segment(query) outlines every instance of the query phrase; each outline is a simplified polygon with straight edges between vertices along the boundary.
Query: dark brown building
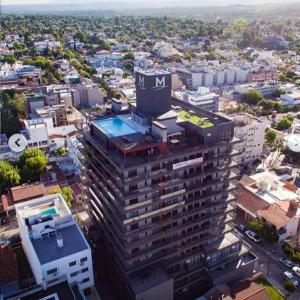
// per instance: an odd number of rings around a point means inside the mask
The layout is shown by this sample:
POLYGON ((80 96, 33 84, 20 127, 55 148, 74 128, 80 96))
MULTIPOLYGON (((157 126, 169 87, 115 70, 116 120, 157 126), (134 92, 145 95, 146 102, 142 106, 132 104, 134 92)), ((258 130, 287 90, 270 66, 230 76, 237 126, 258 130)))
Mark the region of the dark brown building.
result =
MULTIPOLYGON (((238 154, 233 149, 233 145, 238 142, 234 137, 234 122, 176 99, 171 99, 170 105, 162 105, 156 112, 155 107, 142 109, 151 112, 151 117, 139 111, 140 105, 131 104, 130 111, 125 112, 119 107, 113 108, 113 114, 91 122, 88 130, 83 132, 84 136, 83 140, 85 157, 85 165, 83 172, 85 199, 89 215, 102 228, 110 273, 123 299, 167 299, 194 299, 209 289, 212 285, 247 277, 252 274, 255 258, 233 232, 234 208, 232 191, 235 187, 229 182, 235 178, 233 156, 238 154)), ((153 87, 157 93, 164 93, 163 83, 167 83, 163 72, 157 79, 140 79, 145 82, 159 83, 159 88, 153 87)), ((144 101, 144 105, 151 105, 151 101, 144 101)), ((137 96, 137 102, 142 100, 137 96)))

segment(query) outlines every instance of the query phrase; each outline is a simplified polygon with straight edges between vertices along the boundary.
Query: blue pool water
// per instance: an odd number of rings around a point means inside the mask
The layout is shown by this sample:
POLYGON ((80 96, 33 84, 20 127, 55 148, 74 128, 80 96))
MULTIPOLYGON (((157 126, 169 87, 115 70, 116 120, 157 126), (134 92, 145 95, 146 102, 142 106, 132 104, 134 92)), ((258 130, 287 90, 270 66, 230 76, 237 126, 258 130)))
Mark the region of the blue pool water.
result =
POLYGON ((57 214, 56 208, 54 207, 52 207, 42 211, 40 212, 42 213, 40 213, 42 217, 52 216, 56 216, 57 214))
POLYGON ((131 134, 138 132, 136 129, 132 127, 121 119, 117 117, 113 117, 115 118, 103 119, 102 119, 95 121, 95 124, 109 137, 116 137, 131 134))

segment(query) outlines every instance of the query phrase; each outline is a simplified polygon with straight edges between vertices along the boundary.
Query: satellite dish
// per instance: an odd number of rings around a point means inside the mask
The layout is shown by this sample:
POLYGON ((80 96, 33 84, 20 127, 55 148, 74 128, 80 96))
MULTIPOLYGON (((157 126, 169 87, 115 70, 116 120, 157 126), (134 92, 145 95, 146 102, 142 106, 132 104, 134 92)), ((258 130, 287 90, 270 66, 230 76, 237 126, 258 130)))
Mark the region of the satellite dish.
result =
POLYGON ((292 134, 289 138, 288 136, 287 144, 288 148, 292 151, 297 153, 300 152, 300 134, 292 134))

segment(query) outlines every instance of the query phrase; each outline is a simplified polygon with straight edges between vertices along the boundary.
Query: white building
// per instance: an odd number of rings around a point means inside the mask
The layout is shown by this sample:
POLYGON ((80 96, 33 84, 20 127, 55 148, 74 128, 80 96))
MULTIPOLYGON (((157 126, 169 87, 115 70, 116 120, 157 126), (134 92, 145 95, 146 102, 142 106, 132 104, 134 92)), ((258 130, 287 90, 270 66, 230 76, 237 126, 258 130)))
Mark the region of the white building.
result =
POLYGON ((53 50, 55 48, 59 47, 61 45, 60 41, 50 40, 44 40, 46 41, 42 41, 34 42, 34 46, 38 52, 42 53, 43 52, 48 48, 49 50, 53 50))
POLYGON ((158 42, 154 45, 153 49, 155 53, 156 53, 159 58, 165 58, 177 55, 180 55, 181 57, 181 53, 176 49, 169 43, 163 42, 158 42))
POLYGON ((93 107, 97 105, 103 105, 106 94, 96 85, 92 84, 88 85, 79 84, 75 87, 77 88, 72 89, 72 95, 73 105, 76 107, 82 106, 87 107, 93 107))
POLYGON ((73 137, 68 139, 67 140, 68 154, 71 159, 76 167, 76 173, 79 173, 82 166, 82 164, 80 160, 82 157, 83 156, 80 150, 78 149, 81 147, 83 147, 82 143, 79 141, 77 137, 73 137))
POLYGON ((197 91, 190 91, 183 93, 183 101, 188 102, 191 104, 202 108, 213 112, 217 112, 219 109, 219 95, 210 92, 209 88, 204 87, 200 87, 197 91))
POLYGON ((55 194, 16 205, 16 214, 23 247, 35 278, 37 284, 46 287, 57 280, 64 278, 69 282, 70 286, 77 285, 81 293, 94 286, 94 282, 91 249, 85 238, 71 214, 61 194, 55 194))
POLYGON ((27 141, 28 147, 46 148, 49 146, 49 142, 48 127, 53 127, 53 123, 52 118, 43 118, 45 119, 38 118, 40 119, 26 120, 24 122, 25 128, 22 132, 22 133, 26 138, 27 136, 27 141))
POLYGON ((280 96, 280 100, 282 104, 283 105, 288 106, 299 105, 300 103, 300 90, 297 89, 280 96))
POLYGON ((261 94, 261 95, 265 97, 268 96, 272 96, 275 92, 279 86, 280 85, 276 82, 270 82, 268 83, 255 83, 236 85, 234 88, 234 92, 238 93, 242 95, 246 94, 251 90, 258 90, 261 94))
POLYGON ((263 151, 263 147, 265 138, 265 133, 266 125, 264 122, 257 118, 248 114, 242 113, 241 114, 231 115, 231 119, 235 121, 234 136, 241 140, 241 143, 235 144, 234 149, 241 153, 241 154, 235 157, 236 161, 241 164, 245 164, 253 162, 258 159, 260 159, 263 151))

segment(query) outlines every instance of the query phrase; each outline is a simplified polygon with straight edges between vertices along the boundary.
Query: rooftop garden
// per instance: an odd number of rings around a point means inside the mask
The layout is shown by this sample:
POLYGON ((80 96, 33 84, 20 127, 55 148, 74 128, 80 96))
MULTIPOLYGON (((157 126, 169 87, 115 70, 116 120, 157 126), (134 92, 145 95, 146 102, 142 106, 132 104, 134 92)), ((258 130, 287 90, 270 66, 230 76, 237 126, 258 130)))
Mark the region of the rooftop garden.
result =
POLYGON ((181 120, 189 122, 199 127, 204 128, 209 128, 214 126, 214 123, 209 120, 205 118, 202 118, 195 114, 195 113, 184 111, 186 110, 181 110, 178 112, 178 116, 181 120))

